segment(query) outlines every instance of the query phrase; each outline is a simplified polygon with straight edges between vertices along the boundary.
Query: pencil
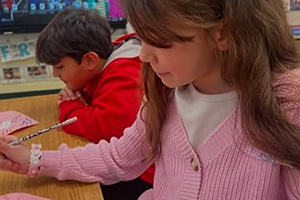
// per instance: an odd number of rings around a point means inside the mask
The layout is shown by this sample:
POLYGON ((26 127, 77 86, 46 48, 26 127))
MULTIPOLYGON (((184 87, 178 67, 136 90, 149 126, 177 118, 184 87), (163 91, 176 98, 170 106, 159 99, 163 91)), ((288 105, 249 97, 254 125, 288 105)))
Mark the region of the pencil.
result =
POLYGON ((77 121, 77 117, 72 117, 74 118, 67 119, 67 120, 60 123, 58 123, 52 126, 46 128, 42 130, 38 131, 26 136, 12 141, 13 142, 7 143, 10 145, 16 145, 35 137, 45 133, 49 131, 66 125, 74 122, 77 121))

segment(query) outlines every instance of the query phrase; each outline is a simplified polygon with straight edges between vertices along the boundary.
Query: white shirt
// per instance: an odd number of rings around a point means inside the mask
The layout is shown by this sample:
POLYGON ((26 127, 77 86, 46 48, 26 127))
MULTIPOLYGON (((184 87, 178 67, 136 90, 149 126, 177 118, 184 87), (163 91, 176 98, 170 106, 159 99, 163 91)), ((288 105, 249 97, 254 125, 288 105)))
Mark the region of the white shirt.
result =
POLYGON ((217 94, 209 95, 199 93, 196 89, 193 84, 189 84, 175 89, 175 97, 177 106, 184 126, 188 135, 190 141, 195 150, 197 149, 203 144, 212 136, 215 131, 236 107, 237 105, 237 96, 235 92, 230 92, 221 94, 217 94))

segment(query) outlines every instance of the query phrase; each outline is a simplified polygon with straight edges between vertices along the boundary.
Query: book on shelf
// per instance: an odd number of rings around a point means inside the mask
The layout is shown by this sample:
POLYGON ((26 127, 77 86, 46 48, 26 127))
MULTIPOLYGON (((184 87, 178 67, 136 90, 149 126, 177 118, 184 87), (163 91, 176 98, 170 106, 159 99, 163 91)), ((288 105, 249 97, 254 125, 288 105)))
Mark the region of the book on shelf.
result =
POLYGON ((290 0, 290 10, 300 10, 300 0, 290 0))
POLYGON ((287 11, 292 10, 300 10, 300 0, 283 0, 285 10, 287 11))
POLYGON ((290 9, 290 1, 292 0, 283 0, 284 7, 286 11, 289 11, 290 9))
POLYGON ((291 29, 292 27, 292 32, 294 36, 299 37, 300 35, 300 25, 298 26, 292 26, 291 29))

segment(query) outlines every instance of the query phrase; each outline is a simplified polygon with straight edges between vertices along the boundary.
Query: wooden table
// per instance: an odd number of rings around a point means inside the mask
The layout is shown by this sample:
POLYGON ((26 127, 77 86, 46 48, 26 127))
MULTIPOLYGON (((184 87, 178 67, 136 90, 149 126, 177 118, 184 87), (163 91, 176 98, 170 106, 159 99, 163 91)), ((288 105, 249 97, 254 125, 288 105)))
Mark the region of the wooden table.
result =
MULTIPOLYGON (((103 200, 100 187, 98 183, 82 183, 74 181, 59 181, 53 178, 35 178, 31 179, 26 176, 14 174, 10 172, 0 171, 0 195, 11 193, 22 192, 55 200, 103 200)), ((11 133, 17 137, 21 137, 55 124, 58 122, 58 110, 56 100, 56 95, 43 95, 45 96, 40 96, 20 98, 0 100, 0 112, 12 110, 20 112, 38 121, 40 124, 11 133)), ((67 143, 69 147, 83 146, 89 142, 86 139, 76 136, 64 133, 61 129, 57 129, 38 137, 32 139, 24 144, 30 145, 32 143, 41 143, 44 150, 56 150, 61 143, 67 143)))

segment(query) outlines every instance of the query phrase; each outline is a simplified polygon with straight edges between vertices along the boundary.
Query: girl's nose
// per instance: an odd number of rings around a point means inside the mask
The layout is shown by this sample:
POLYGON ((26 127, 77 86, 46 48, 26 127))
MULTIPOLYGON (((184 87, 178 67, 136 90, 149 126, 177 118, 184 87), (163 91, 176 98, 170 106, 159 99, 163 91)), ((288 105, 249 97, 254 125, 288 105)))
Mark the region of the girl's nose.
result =
POLYGON ((142 62, 147 62, 153 64, 157 62, 157 57, 155 55, 154 48, 149 45, 144 43, 143 41, 142 43, 140 52, 139 57, 142 62))

